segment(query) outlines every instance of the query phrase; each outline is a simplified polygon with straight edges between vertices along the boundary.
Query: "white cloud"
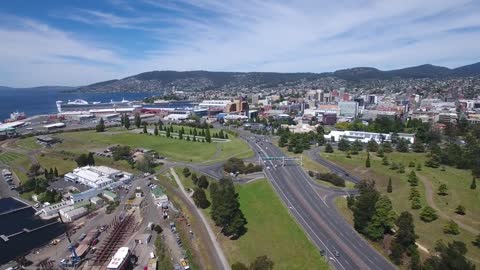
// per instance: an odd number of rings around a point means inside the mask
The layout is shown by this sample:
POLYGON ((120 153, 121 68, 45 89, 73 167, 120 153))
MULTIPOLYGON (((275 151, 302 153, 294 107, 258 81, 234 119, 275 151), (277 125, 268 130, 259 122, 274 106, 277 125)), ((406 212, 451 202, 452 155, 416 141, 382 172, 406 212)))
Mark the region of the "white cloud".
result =
MULTIPOLYGON (((151 70, 191 70, 195 69, 214 70, 309 72, 320 72, 357 66, 372 66, 380 68, 396 68, 426 63, 452 65, 468 64, 480 60, 480 36, 477 31, 458 31, 458 29, 480 29, 480 6, 477 1, 463 0, 452 1, 448 0, 347 0, 343 1, 311 0, 297 1, 249 0, 237 1, 215 0, 186 0, 170 1, 142 0, 140 5, 121 5, 126 3, 121 0, 111 0, 125 12, 89 10, 76 8, 66 18, 87 24, 91 27, 104 26, 120 29, 139 30, 145 33, 146 39, 138 41, 150 43, 152 49, 143 52, 139 59, 130 59, 115 52, 134 49, 124 47, 120 44, 102 45, 108 44, 108 40, 85 41, 76 39, 75 33, 67 33, 36 22, 23 21, 23 29, 0 26, 0 35, 7 41, 0 44, 1 51, 12 48, 12 57, 8 58, 0 52, 2 59, 21 62, 21 69, 27 72, 43 67, 43 78, 52 78, 49 83, 63 83, 70 79, 79 85, 83 81, 94 82, 98 80, 115 78, 151 70), (53 74, 60 72, 66 73, 63 81, 55 82, 53 74), (69 76, 66 71, 70 67, 78 72, 69 76), (60 60, 58 55, 71 56, 60 60), (86 61, 74 61, 77 57, 86 61)), ((28 83, 39 84, 45 81, 33 77, 28 83)), ((20 83, 24 79, 13 76, 9 81, 20 83)))

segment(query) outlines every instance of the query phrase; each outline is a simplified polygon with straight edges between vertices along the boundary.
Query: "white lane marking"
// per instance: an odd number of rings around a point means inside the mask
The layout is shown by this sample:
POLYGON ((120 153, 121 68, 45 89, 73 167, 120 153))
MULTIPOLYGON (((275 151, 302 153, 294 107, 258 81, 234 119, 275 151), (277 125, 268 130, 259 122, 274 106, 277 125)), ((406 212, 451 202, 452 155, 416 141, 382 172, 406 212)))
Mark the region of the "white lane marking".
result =
MULTIPOLYGON (((297 209, 296 209, 288 198, 283 191, 279 186, 274 179, 273 175, 267 170, 264 174, 270 174, 271 179, 272 183, 276 185, 277 186, 277 190, 279 190, 285 199, 292 207, 291 209, 295 211, 296 212, 298 217, 302 219, 304 223, 315 236, 322 244, 328 252, 332 255, 333 255, 333 253, 317 234, 315 232, 312 228, 303 217, 297 209)), ((342 269, 346 270, 346 268, 337 260, 339 259, 334 259, 334 262, 338 262, 337 263, 342 269)), ((255 145, 266 155, 264 156, 268 156, 268 155, 261 147, 260 148, 256 142, 255 145)), ((272 161, 269 162, 273 165, 272 161)))

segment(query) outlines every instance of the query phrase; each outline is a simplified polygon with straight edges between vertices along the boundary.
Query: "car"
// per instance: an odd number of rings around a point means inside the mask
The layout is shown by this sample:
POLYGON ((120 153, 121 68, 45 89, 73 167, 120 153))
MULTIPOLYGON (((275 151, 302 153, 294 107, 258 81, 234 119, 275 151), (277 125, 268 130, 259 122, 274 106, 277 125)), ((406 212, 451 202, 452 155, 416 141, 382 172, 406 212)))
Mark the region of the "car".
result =
POLYGON ((325 254, 325 250, 322 249, 319 251, 321 256, 324 256, 325 254))
POLYGON ((333 251, 335 257, 340 257, 340 253, 336 250, 333 251))

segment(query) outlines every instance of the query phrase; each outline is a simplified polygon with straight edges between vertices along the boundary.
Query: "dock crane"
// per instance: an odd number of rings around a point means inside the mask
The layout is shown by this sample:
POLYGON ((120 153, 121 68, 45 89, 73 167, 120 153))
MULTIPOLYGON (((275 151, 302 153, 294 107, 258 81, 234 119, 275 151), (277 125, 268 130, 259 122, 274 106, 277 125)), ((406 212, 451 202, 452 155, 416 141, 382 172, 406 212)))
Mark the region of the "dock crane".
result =
MULTIPOLYGON (((61 261, 61 265, 64 267, 73 267, 77 266, 80 262, 80 258, 76 253, 75 248, 71 240, 69 233, 67 229, 65 229, 65 234, 67 238, 69 243, 69 247, 68 248, 71 253, 70 260, 63 260, 61 261)), ((60 213, 58 213, 58 215, 62 224, 65 224, 60 213)))

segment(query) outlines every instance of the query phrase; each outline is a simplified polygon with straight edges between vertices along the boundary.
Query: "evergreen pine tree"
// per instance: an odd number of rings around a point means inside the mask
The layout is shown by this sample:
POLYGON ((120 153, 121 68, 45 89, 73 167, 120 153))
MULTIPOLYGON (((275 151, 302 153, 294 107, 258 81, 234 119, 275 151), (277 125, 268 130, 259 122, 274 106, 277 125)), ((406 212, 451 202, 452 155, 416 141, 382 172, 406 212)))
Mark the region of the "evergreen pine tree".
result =
POLYGON ((57 169, 55 166, 54 171, 54 176, 57 177, 59 176, 59 174, 57 169))
POLYGON ((392 184, 392 180, 390 176, 387 188, 387 193, 392 193, 393 189, 392 184))
POLYGON ((476 189, 476 179, 477 178, 473 177, 472 182, 470 186, 471 189, 476 189))
POLYGON ((370 160, 370 155, 368 151, 367 153, 367 157, 365 165, 366 168, 370 168, 371 165, 370 160))
POLYGON ((158 132, 158 128, 159 127, 155 126, 154 133, 155 136, 158 136, 159 130, 158 132))

